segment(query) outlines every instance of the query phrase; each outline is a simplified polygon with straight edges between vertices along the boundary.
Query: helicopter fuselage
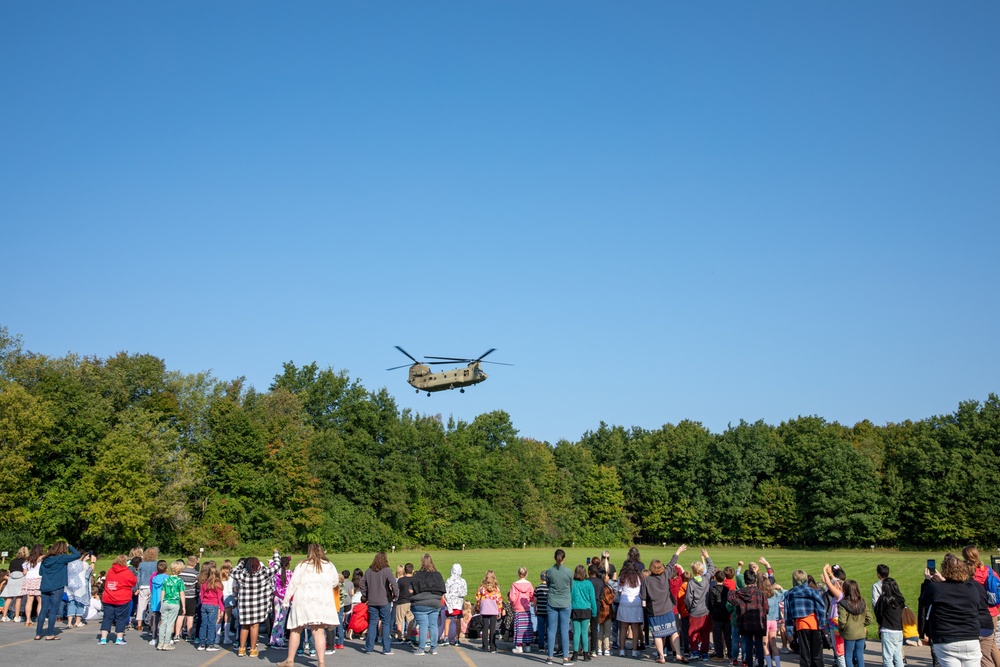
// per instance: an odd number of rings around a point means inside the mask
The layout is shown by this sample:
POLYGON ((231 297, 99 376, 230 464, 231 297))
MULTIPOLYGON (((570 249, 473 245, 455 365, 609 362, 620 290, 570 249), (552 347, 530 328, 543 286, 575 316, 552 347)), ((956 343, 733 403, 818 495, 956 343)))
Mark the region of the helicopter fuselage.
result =
POLYGON ((429 366, 420 363, 410 366, 408 383, 419 391, 434 392, 466 387, 474 385, 486 380, 488 375, 481 370, 481 363, 473 362, 464 367, 433 373, 429 366))

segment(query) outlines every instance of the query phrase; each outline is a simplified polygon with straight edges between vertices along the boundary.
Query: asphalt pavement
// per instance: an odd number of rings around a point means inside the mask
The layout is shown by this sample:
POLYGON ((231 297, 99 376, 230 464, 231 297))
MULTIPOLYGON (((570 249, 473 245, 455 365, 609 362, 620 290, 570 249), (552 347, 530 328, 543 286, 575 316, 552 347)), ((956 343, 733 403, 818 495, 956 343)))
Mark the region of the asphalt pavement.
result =
MULTIPOLYGON (((263 667, 285 660, 287 651, 261 647, 258 658, 240 657, 229 646, 218 652, 197 651, 195 646, 186 642, 178 642, 173 652, 157 651, 133 631, 126 634, 127 645, 98 645, 99 623, 91 623, 84 628, 57 630, 60 641, 34 641, 34 629, 10 622, 0 624, 0 666, 41 667, 58 663, 75 663, 87 666, 171 667, 263 667), (143 663, 144 656, 150 659, 151 663, 143 663)), ((393 655, 382 655, 378 650, 372 655, 363 654, 363 641, 346 642, 346 648, 324 658, 327 666, 348 665, 363 667, 512 667, 544 666, 545 655, 536 653, 516 654, 510 652, 510 645, 501 643, 499 653, 482 653, 474 642, 460 647, 441 646, 438 655, 415 656, 408 646, 393 645, 393 655)), ((641 658, 606 656, 592 659, 589 667, 625 667, 637 663, 656 664, 648 650, 641 658)), ((931 667, 930 652, 926 647, 906 647, 907 667, 931 667)), ((865 655, 866 665, 877 666, 881 664, 880 643, 868 640, 865 655)), ((297 657, 295 663, 304 667, 317 665, 317 658, 297 657)), ((781 655, 785 667, 798 667, 796 655, 781 655)), ((697 665, 726 667, 726 663, 707 661, 692 663, 697 665)), ((825 665, 832 665, 831 653, 825 652, 825 665)))

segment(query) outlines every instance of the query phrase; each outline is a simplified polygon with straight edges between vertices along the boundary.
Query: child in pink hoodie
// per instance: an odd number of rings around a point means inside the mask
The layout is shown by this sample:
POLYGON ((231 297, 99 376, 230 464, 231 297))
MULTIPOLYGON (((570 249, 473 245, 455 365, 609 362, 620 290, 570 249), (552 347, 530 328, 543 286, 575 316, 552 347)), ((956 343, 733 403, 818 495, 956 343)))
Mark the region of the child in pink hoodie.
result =
POLYGON ((514 612, 514 653, 521 653, 529 651, 534 638, 531 622, 531 607, 535 599, 534 587, 527 579, 528 570, 521 566, 518 571, 518 580, 513 583, 508 596, 514 612))

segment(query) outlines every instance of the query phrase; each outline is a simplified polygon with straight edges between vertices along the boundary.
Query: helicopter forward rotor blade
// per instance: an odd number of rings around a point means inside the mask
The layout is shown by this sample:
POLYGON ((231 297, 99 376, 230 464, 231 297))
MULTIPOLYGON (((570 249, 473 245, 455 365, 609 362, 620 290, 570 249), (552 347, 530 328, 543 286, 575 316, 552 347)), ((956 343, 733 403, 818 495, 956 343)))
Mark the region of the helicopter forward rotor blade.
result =
POLYGON ((453 362, 468 362, 473 361, 472 359, 462 358, 443 357, 437 356, 425 356, 426 359, 435 359, 448 361, 453 362))
POLYGON ((481 363, 510 366, 514 366, 514 364, 506 363, 502 362, 486 361, 481 361, 481 363))
POLYGON ((387 371, 391 371, 396 370, 402 368, 407 368, 412 366, 412 364, 406 364, 402 365, 386 369, 387 371))
POLYGON ((420 363, 420 362, 398 345, 394 347, 406 356, 406 357, 410 358, 414 363, 420 363))
POLYGON ((449 360, 451 361, 446 361, 426 362, 426 365, 454 365, 457 363, 465 363, 472 360, 449 360))
POLYGON ((496 351, 496 348, 491 348, 491 349, 481 355, 476 361, 482 361, 485 357, 489 355, 493 352, 496 351))

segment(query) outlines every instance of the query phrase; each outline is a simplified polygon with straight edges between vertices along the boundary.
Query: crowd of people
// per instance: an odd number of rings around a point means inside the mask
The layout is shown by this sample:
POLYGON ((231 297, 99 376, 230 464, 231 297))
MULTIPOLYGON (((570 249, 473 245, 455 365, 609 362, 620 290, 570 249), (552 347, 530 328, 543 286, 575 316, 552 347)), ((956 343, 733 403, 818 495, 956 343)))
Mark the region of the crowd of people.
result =
POLYGON ((100 617, 99 643, 124 644, 130 627, 157 650, 172 651, 178 642, 189 641, 201 652, 233 646, 238 657, 257 656, 262 645, 285 653, 280 667, 291 667, 297 655, 315 656, 320 666, 349 639, 364 639, 363 652, 390 655, 401 645, 417 655, 437 654, 439 646, 477 641, 482 651, 496 653, 499 643, 510 642, 512 654, 540 651, 547 665, 608 656, 641 658, 649 650, 657 664, 712 660, 738 667, 781 667, 782 655, 797 654, 800 667, 823 667, 824 650, 830 650, 835 667, 864 667, 868 626, 877 624, 885 667, 904 667, 904 645, 929 644, 936 667, 1000 667, 997 620, 1000 609, 1000 579, 972 546, 944 557, 940 570, 927 569, 914 613, 885 565, 878 565, 870 597, 838 566, 823 566, 818 580, 801 569, 790 573, 791 588, 783 588, 767 560, 718 567, 704 548, 687 569, 679 562, 687 547, 681 544, 667 563, 655 558, 646 566, 634 546, 619 568, 610 563, 609 551, 572 566, 561 548, 554 551, 554 563, 532 583, 524 566, 508 590, 501 590, 494 570, 486 570, 478 584, 469 587, 460 564, 453 564, 446 579, 429 555, 392 569, 385 552, 378 552, 368 568, 338 571, 319 544, 310 544, 306 558, 292 567, 291 558, 275 551, 266 563, 253 556, 219 563, 195 555, 168 563, 154 547, 118 555, 107 572, 94 573, 95 555, 58 541, 46 550, 41 544, 19 549, 7 569, 0 569, 1 622, 23 622, 34 629, 36 641, 58 641, 57 619, 74 628, 100 617))

